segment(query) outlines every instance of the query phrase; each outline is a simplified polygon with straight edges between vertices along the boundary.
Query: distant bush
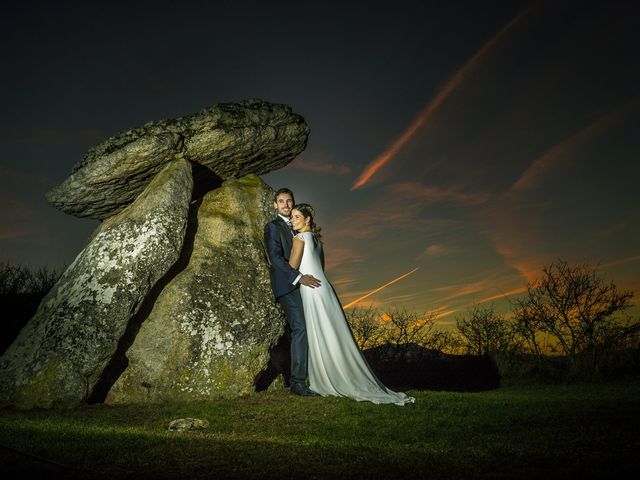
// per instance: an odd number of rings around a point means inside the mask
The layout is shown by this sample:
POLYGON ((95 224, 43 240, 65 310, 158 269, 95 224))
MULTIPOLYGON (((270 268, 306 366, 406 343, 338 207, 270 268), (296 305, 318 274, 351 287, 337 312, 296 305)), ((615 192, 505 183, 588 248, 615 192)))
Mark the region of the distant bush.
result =
POLYGON ((3 319, 0 323, 0 353, 4 352, 15 339, 22 328, 35 313, 41 301, 61 276, 61 272, 47 267, 32 269, 22 265, 13 265, 8 262, 2 262, 0 266, 0 310, 3 319))
POLYGON ((31 269, 22 265, 12 265, 8 262, 0 263, 0 296, 23 294, 44 295, 48 292, 60 277, 61 273, 46 267, 41 267, 37 269, 31 269))

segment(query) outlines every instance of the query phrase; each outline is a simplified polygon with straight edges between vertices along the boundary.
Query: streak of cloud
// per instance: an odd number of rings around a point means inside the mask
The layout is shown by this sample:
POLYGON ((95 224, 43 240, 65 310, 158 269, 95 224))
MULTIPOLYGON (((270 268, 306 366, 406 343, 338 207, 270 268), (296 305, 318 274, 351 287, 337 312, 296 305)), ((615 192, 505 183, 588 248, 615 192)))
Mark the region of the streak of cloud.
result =
POLYGON ((518 287, 518 288, 511 290, 507 292, 502 292, 498 294, 484 298, 478 301, 479 304, 498 299, 503 299, 511 295, 517 295, 519 294, 527 291, 527 287, 518 287))
POLYGON ((349 166, 342 164, 338 164, 316 159, 304 159, 300 158, 292 162, 289 167, 293 169, 301 170, 324 175, 334 175, 343 176, 349 174, 351 170, 349 166))
POLYGON ((408 182, 395 184, 391 186, 391 190, 396 193, 400 193, 421 201, 421 203, 431 203, 451 201, 468 205, 475 205, 483 203, 489 198, 487 194, 481 193, 475 193, 465 192, 451 186, 446 188, 435 186, 428 186, 420 184, 416 182, 408 182))
POLYGON ((333 269, 337 266, 345 267, 347 265, 351 265, 361 263, 364 261, 362 255, 356 254, 354 250, 350 248, 338 247, 331 247, 329 251, 325 256, 325 273, 333 269))
POLYGON ((540 156, 534 160, 511 187, 507 193, 519 192, 534 188, 549 171, 571 162, 577 150, 581 148, 595 137, 601 134, 615 123, 637 108, 640 103, 636 98, 602 116, 585 128, 548 149, 540 156))
POLYGON ((492 48, 524 17, 529 13, 532 6, 514 17, 497 33, 484 44, 457 72, 450 77, 436 95, 413 121, 401 136, 386 150, 366 166, 351 188, 352 191, 361 188, 367 184, 376 172, 392 159, 397 153, 415 134, 418 130, 429 118, 462 83, 492 48))
POLYGON ((608 268, 613 266, 617 266, 640 261, 640 255, 636 255, 634 256, 614 260, 600 266, 603 268, 608 268))
POLYGON ((349 308, 368 297, 397 282, 407 277, 419 269, 414 267, 414 269, 375 289, 363 296, 353 301, 347 305, 342 308, 345 309, 349 308))
POLYGON ((372 239, 391 228, 398 230, 405 228, 411 229, 414 235, 419 231, 422 239, 434 236, 460 228, 463 224, 460 220, 448 218, 423 218, 422 213, 428 205, 438 202, 463 202, 475 204, 485 197, 464 194, 448 189, 442 189, 438 187, 427 187, 417 184, 404 183, 389 186, 384 195, 379 196, 365 206, 342 217, 334 224, 326 228, 325 233, 340 244, 349 240, 365 240, 372 239))

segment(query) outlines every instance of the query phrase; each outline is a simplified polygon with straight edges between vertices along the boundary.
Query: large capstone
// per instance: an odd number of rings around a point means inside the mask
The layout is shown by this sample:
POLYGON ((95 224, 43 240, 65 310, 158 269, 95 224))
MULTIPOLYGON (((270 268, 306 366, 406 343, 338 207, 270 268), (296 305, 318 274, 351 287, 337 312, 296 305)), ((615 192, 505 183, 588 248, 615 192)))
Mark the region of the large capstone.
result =
POLYGON ((21 408, 40 407, 74 407, 85 401, 114 353, 130 319, 152 288, 177 260, 182 247, 193 184, 190 165, 185 159, 177 159, 165 165, 136 200, 117 215, 102 223, 87 245, 40 304, 38 310, 0 360, 0 405, 13 405, 21 408))
POLYGON ((240 179, 226 180, 221 187, 206 194, 198 210, 193 249, 188 265, 167 284, 158 297, 150 314, 142 324, 127 354, 128 366, 109 391, 106 403, 193 401, 208 399, 219 396, 234 396, 254 391, 255 376, 268 364, 270 347, 274 345, 283 333, 285 322, 281 309, 274 300, 270 285, 267 260, 263 245, 264 225, 273 218, 273 191, 257 175, 249 175, 240 179))
POLYGON ((221 179, 237 178, 251 173, 262 174, 285 166, 306 147, 309 129, 304 119, 291 111, 291 107, 257 100, 250 100, 237 103, 219 104, 191 116, 168 120, 157 120, 110 138, 90 150, 74 168, 67 180, 47 193, 46 198, 54 206, 67 213, 80 217, 104 219, 120 211, 134 201, 155 175, 169 161, 181 157, 205 166, 221 179))

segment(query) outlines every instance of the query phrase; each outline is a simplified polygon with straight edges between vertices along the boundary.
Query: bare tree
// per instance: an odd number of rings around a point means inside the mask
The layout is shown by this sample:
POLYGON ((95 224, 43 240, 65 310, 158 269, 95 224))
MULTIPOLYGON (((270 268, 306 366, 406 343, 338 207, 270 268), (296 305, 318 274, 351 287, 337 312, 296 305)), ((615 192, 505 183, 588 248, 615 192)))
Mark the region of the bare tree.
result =
POLYGON ((536 331, 547 334, 555 340, 553 348, 562 353, 573 356, 583 352, 596 352, 604 348, 612 348, 631 336, 637 335, 640 328, 640 323, 636 321, 621 322, 616 316, 630 307, 633 293, 629 291, 619 292, 614 283, 606 283, 598 274, 597 268, 587 263, 573 267, 561 259, 544 268, 542 279, 528 284, 526 297, 515 302, 516 308, 514 314, 527 333, 530 347, 537 348, 534 341, 536 331))
POLYGON ((385 343, 391 346, 394 350, 394 356, 398 359, 408 354, 412 345, 420 347, 427 350, 436 350, 440 351, 445 348, 446 344, 451 338, 448 333, 438 328, 435 321, 438 316, 436 312, 428 311, 421 314, 409 311, 405 308, 400 308, 387 311, 381 317, 384 323, 383 338, 385 343))
POLYGON ((0 267, 0 295, 9 295, 30 294, 43 296, 48 292, 61 275, 58 271, 44 267, 32 270, 25 266, 21 265, 12 265, 8 262, 4 262, 0 267))
POLYGON ((379 345, 382 341, 383 333, 383 327, 380 318, 380 314, 370 306, 367 308, 352 308, 345 313, 350 327, 358 345, 363 350, 379 345))
POLYGON ((408 345, 416 345, 425 349, 441 351, 457 351, 461 343, 454 332, 440 328, 436 325, 437 312, 426 312, 422 314, 409 311, 405 308, 393 309, 383 313, 368 306, 368 308, 355 308, 346 312, 348 322, 359 347, 364 350, 385 344, 391 347, 398 356, 403 356, 408 345))
POLYGON ((542 334, 541 322, 533 310, 519 300, 517 300, 511 304, 516 307, 513 311, 514 317, 514 321, 512 327, 515 337, 519 339, 525 351, 540 357, 544 354, 543 348, 540 337, 547 334, 542 334))
POLYGON ((501 352, 513 350, 516 344, 515 333, 512 324, 506 321, 502 315, 496 313, 494 305, 486 306, 479 304, 474 304, 468 308, 466 315, 456 318, 456 326, 463 340, 463 344, 466 349, 467 353, 474 355, 481 355, 493 352, 501 352))

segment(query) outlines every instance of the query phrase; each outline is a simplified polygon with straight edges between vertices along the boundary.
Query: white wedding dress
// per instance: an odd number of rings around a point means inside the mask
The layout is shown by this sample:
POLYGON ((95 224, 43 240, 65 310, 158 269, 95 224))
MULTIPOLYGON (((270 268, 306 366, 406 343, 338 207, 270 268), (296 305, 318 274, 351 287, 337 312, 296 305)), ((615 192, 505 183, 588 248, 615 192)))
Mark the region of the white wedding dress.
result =
POLYGON ((323 271, 320 258, 321 245, 312 232, 306 232, 295 235, 305 242, 304 249, 299 271, 304 274, 310 274, 322 282, 319 288, 300 287, 306 324, 309 352, 308 362, 309 388, 321 395, 344 396, 359 401, 370 401, 377 404, 392 404, 402 405, 415 402, 415 398, 388 389, 380 382, 372 371, 354 339, 338 299, 323 271))

